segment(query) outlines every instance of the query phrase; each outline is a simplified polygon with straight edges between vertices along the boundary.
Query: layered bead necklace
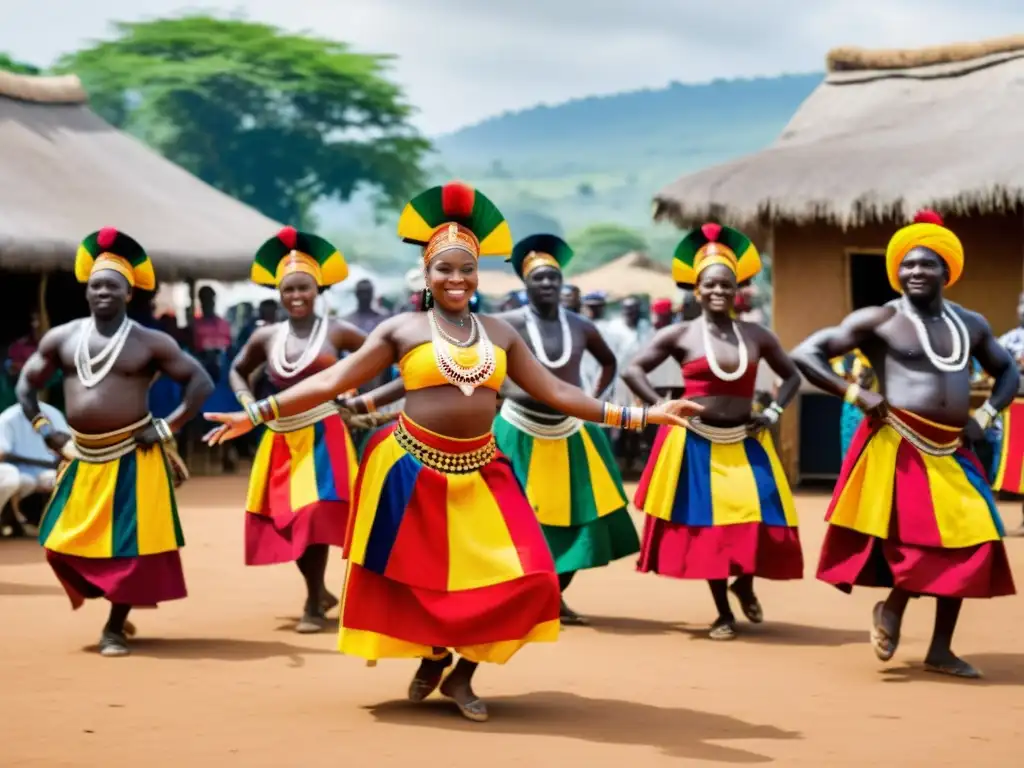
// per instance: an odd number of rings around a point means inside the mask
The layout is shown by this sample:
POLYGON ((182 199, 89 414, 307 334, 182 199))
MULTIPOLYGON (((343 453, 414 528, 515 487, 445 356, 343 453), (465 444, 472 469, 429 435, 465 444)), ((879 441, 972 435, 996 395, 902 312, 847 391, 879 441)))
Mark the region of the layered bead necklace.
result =
POLYGON ((562 352, 558 359, 553 361, 547 355, 540 332, 536 314, 531 307, 526 307, 526 326, 530 343, 538 360, 549 369, 557 369, 563 367, 569 360, 573 351, 571 331, 565 311, 562 307, 558 307, 558 319, 561 329, 562 352))
POLYGON ((948 356, 940 356, 935 352, 928 335, 927 329, 922 319, 904 294, 902 301, 902 310, 914 326, 919 341, 926 356, 935 368, 941 371, 953 373, 965 370, 970 358, 970 339, 968 330, 960 317, 943 300, 940 312, 942 318, 950 332, 952 340, 952 353, 948 356))
POLYGON ((84 387, 91 388, 99 384, 110 372, 123 350, 135 323, 125 315, 119 327, 96 355, 89 355, 89 341, 95 329, 95 320, 91 316, 82 321, 81 328, 75 353, 75 362, 77 375, 84 387))
POLYGON ((306 341, 306 345, 298 359, 293 362, 289 362, 286 357, 287 339, 294 334, 290 321, 284 321, 276 332, 271 350, 271 361, 273 365, 286 378, 292 378, 306 369, 317 357, 326 339, 329 328, 329 322, 318 316, 311 332, 306 341))
POLYGON ((706 318, 701 315, 702 337, 705 353, 709 368, 717 379, 727 382, 738 381, 747 371, 749 363, 748 350, 738 324, 734 319, 732 323, 732 328, 737 340, 739 361, 737 369, 732 372, 725 372, 719 364, 714 351, 709 324, 706 318))
POLYGON ((494 348, 482 324, 473 313, 469 315, 471 327, 469 338, 462 342, 443 331, 437 320, 435 310, 431 309, 427 312, 431 330, 431 340, 437 366, 446 380, 454 386, 458 387, 465 396, 471 396, 476 388, 488 380, 493 374, 496 368, 494 348))

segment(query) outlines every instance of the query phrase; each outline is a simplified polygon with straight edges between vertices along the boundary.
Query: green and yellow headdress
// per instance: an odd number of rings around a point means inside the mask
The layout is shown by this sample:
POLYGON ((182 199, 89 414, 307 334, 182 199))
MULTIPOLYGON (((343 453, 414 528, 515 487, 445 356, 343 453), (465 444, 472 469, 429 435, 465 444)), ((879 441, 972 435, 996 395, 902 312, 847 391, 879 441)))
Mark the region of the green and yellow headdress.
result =
POLYGON ((338 249, 326 240, 314 235, 298 231, 292 227, 285 227, 261 246, 255 256, 249 279, 258 284, 277 287, 287 275, 298 272, 304 273, 313 277, 318 286, 325 287, 342 282, 348 275, 347 263, 338 249))
POLYGON ((959 280, 963 272, 964 264, 964 249, 958 237, 946 227, 940 215, 932 210, 922 210, 916 214, 912 223, 896 232, 889 242, 886 253, 886 268, 891 287, 899 294, 903 291, 898 274, 900 265, 909 251, 918 246, 925 247, 939 255, 947 265, 949 276, 946 286, 951 286, 959 280))
POLYGON ((74 275, 79 282, 86 283, 92 274, 104 270, 114 271, 123 276, 132 288, 149 291, 155 290, 156 282, 153 264, 144 250, 134 239, 112 227, 106 227, 87 236, 78 247, 75 260, 74 275))
POLYGON ((549 234, 536 234, 525 238, 516 244, 509 259, 518 276, 524 280, 534 270, 541 267, 552 267, 560 271, 564 270, 575 254, 570 246, 562 238, 549 234))
POLYGON ((673 278, 677 285, 688 287, 695 285, 702 270, 714 264, 721 264, 729 268, 734 274, 738 283, 742 283, 754 277, 762 269, 760 255, 750 239, 737 230, 714 223, 707 223, 689 233, 677 246, 673 259, 673 278))
POLYGON ((406 242, 423 246, 424 265, 442 251, 454 248, 469 252, 477 259, 482 256, 508 255, 512 250, 512 237, 507 222, 499 210, 484 194, 458 181, 429 189, 417 196, 406 205, 399 219, 397 230, 399 237, 406 242))

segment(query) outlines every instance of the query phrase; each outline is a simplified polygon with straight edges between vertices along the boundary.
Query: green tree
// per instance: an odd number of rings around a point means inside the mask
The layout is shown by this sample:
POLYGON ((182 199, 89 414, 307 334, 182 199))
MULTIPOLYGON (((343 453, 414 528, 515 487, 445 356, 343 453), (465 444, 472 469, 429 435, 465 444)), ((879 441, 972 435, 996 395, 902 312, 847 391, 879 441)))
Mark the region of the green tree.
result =
POLYGON ((33 65, 13 59, 6 53, 0 52, 0 71, 5 71, 17 74, 37 75, 41 74, 41 70, 33 65))
POLYGON ((267 25, 194 14, 177 18, 115 25, 118 37, 62 58, 57 69, 78 74, 89 93, 92 108, 113 125, 131 132, 175 162, 217 188, 277 220, 297 225, 310 225, 310 206, 320 198, 348 199, 359 184, 373 185, 378 206, 398 207, 423 184, 420 164, 430 145, 408 125, 412 110, 399 88, 384 75, 391 56, 354 54, 346 44, 307 36, 289 34, 267 25))
POLYGON ((645 252, 649 250, 647 241, 642 235, 634 230, 617 224, 607 223, 600 223, 589 226, 567 239, 576 254, 567 271, 571 274, 583 272, 602 265, 628 253, 636 251, 645 252))

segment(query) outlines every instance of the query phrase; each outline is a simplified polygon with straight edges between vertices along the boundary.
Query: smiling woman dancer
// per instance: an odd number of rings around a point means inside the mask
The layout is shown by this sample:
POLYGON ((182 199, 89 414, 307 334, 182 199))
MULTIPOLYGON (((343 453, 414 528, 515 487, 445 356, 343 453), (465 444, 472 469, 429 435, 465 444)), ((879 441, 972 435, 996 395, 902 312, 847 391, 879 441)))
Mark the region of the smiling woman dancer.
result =
POLYGON ((766 426, 774 424, 799 388, 800 375, 772 332, 755 324, 734 320, 733 310, 738 284, 755 277, 761 266, 759 254, 749 239, 736 230, 707 223, 684 238, 674 256, 673 277, 680 286, 693 286, 703 312, 699 318, 662 329, 622 376, 632 390, 648 404, 660 399, 646 375, 670 357, 681 363, 686 394, 705 407, 699 419, 691 419, 685 429, 669 427, 660 430, 635 496, 635 505, 647 512, 639 570, 676 578, 708 580, 718 613, 709 633, 713 640, 732 640, 737 634, 728 596, 730 590, 737 596, 746 619, 759 624, 764 616, 753 588, 754 576, 781 580, 802 578, 803 562, 792 495, 766 426), (751 414, 759 360, 764 359, 783 382, 773 403, 761 414, 751 414), (738 576, 730 588, 726 581, 731 575, 738 576))
POLYGON ((485 195, 454 182, 423 193, 405 206, 397 231, 404 241, 422 245, 429 309, 389 318, 372 331, 363 347, 334 366, 275 396, 249 405, 245 413, 206 415, 220 424, 206 436, 212 445, 244 434, 262 421, 301 413, 373 378, 397 359, 407 392, 404 410, 396 423, 373 435, 362 460, 346 549, 349 562, 343 601, 339 650, 374 662, 382 658, 422 658, 407 695, 420 702, 438 688, 471 721, 487 720, 487 708, 471 689, 472 677, 479 662, 506 663, 526 642, 555 641, 559 633, 560 593, 551 555, 539 524, 507 460, 497 452, 491 431, 498 391, 506 374, 535 399, 576 418, 638 428, 645 423, 676 423, 701 408, 681 400, 650 408, 621 408, 587 397, 578 388, 553 376, 538 362, 521 336, 507 322, 470 313, 468 307, 478 283, 478 257, 509 254, 513 246, 507 223, 485 195), (463 657, 442 683, 444 672, 453 663, 453 651, 463 657))
MULTIPOLYGON (((296 632, 313 634, 324 629, 326 612, 339 602, 327 592, 324 581, 330 546, 344 547, 350 500, 357 467, 352 441, 334 402, 325 402, 288 417, 269 420, 253 463, 246 503, 245 561, 248 566, 295 562, 306 581, 307 599, 296 632)), ((348 270, 344 257, 327 240, 286 227, 257 250, 250 277, 258 284, 278 287, 288 320, 257 329, 232 363, 230 384, 243 408, 255 401, 247 382, 254 370, 266 363, 269 381, 280 390, 336 363, 343 353, 359 349, 366 335, 353 325, 321 317, 315 313, 315 302, 321 289, 345 280, 348 270)))

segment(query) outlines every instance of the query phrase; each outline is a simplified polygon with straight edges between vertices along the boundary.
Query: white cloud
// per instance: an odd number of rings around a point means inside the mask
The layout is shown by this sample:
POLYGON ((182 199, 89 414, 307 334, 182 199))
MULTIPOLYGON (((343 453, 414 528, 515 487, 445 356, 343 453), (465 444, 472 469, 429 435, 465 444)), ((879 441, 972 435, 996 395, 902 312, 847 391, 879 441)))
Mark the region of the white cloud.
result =
MULTIPOLYGON (((663 85, 673 80, 693 82, 716 78, 821 70, 826 50, 841 44, 874 47, 910 47, 1005 35, 1024 28, 1024 5, 1014 0, 636 0, 517 0, 502 4, 486 0, 208 0, 199 8, 225 14, 237 11, 251 19, 350 42, 358 50, 398 54, 394 75, 420 110, 416 122, 429 134, 450 130, 502 111, 599 93, 663 85)), ((30 3, 0 0, 0 51, 45 66, 61 54, 109 34, 109 22, 165 16, 197 7, 181 0, 38 0, 30 3)))

